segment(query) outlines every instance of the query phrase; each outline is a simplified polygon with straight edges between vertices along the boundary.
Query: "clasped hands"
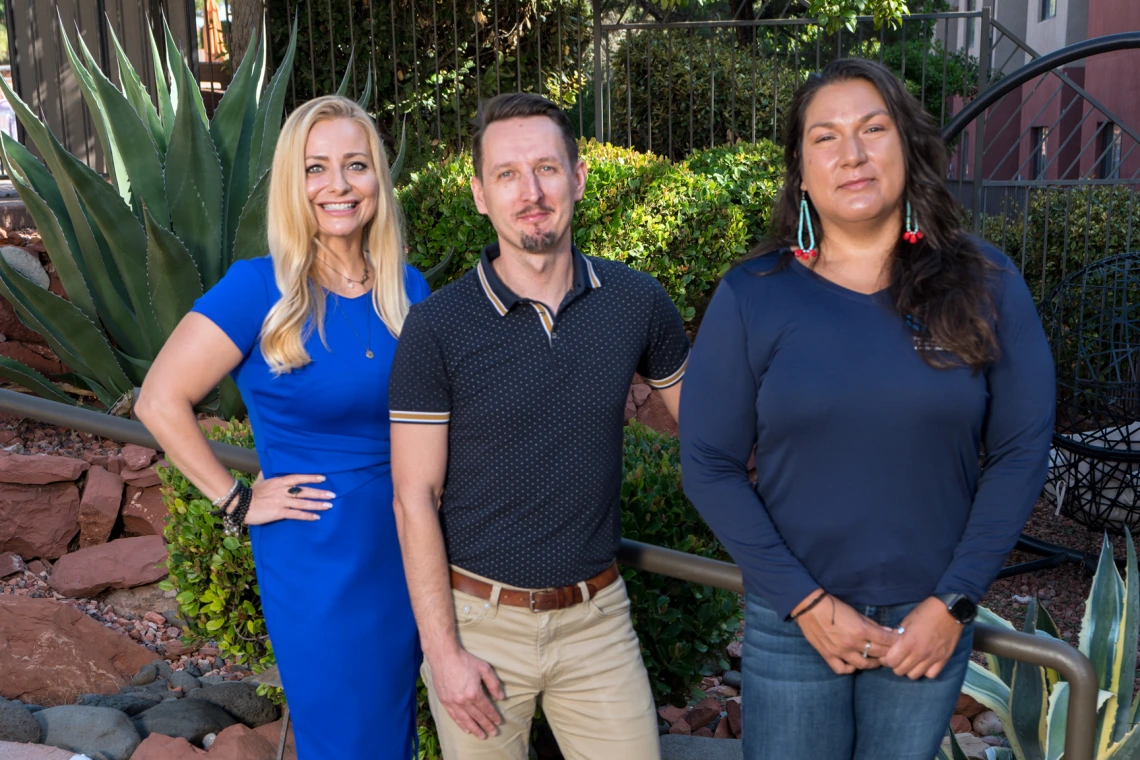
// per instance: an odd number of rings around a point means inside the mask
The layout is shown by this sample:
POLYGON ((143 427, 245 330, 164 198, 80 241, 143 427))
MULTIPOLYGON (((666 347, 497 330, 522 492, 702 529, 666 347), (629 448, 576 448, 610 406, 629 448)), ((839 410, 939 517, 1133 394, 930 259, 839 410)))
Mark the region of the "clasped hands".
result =
MULTIPOLYGON (((838 599, 830 596, 795 619, 804 635, 837 675, 887 666, 897 675, 915 680, 922 677, 934 678, 939 675, 957 645, 962 628, 939 599, 929 598, 920 603, 902 622, 897 630, 881 626, 838 599)), ((813 598, 819 592, 813 592, 807 599, 813 598)))

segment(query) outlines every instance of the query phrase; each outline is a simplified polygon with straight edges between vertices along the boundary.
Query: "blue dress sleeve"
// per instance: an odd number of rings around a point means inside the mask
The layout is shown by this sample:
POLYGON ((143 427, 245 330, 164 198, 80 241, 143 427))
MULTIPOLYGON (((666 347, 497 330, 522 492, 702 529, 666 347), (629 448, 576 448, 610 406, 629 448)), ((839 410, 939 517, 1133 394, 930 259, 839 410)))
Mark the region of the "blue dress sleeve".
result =
POLYGON ((427 298, 431 293, 430 286, 422 274, 414 267, 410 265, 405 265, 405 286, 409 301, 412 305, 427 298))
POLYGON ((208 318, 227 335, 244 356, 248 356, 257 343, 265 318, 273 304, 269 291, 265 270, 272 276, 272 267, 266 267, 262 261, 238 260, 233 263, 220 281, 195 302, 191 310, 208 318))

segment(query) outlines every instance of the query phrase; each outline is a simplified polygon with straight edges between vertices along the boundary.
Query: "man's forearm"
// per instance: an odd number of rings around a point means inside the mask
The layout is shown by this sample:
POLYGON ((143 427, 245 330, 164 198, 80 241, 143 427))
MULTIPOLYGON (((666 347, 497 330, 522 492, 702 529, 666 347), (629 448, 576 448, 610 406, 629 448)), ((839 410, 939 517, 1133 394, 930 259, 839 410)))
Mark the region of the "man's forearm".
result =
POLYGON ((458 649, 448 563, 436 506, 429 497, 397 498, 395 504, 397 526, 409 592, 424 652, 430 659, 439 653, 458 649))

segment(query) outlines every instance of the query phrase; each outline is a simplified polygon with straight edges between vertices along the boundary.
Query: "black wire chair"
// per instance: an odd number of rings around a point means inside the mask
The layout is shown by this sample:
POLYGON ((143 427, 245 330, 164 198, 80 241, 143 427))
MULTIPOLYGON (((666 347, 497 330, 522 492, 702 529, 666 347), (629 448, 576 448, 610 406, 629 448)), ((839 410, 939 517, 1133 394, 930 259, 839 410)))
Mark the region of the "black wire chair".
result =
POLYGON ((1050 470, 1045 493, 1060 513, 1093 530, 1120 534, 1125 527, 1134 532, 1140 524, 1140 253, 1127 253, 1103 259, 1078 270, 1063 281, 1042 305, 1041 316, 1054 356, 1057 375, 1057 415, 1050 470))

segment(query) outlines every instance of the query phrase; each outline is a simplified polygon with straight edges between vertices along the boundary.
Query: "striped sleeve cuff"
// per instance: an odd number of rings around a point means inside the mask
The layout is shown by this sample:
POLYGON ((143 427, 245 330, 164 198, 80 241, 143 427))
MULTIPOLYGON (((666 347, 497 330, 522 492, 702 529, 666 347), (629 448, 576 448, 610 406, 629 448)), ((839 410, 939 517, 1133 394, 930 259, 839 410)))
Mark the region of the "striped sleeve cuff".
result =
POLYGON ((684 375, 689 359, 687 355, 685 359, 678 369, 666 377, 661 379, 656 379, 644 378, 646 384, 648 384, 651 388, 659 390, 667 388, 681 381, 684 375))
POLYGON ((428 412, 412 411, 390 410, 389 415, 390 422, 397 423, 434 424, 448 424, 450 419, 450 412, 428 412))

